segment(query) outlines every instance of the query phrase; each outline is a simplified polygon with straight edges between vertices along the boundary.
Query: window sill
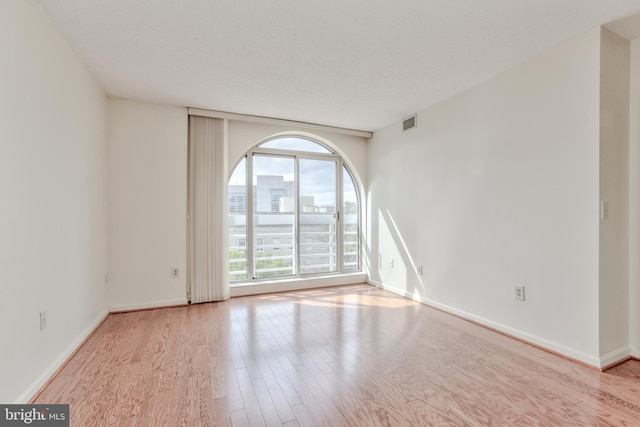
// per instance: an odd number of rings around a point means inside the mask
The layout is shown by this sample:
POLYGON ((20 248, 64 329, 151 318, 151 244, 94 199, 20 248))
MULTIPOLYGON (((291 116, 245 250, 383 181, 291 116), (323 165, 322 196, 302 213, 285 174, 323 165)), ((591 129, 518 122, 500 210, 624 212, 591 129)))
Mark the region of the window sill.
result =
POLYGON ((293 291, 325 287, 337 286, 362 283, 368 279, 365 272, 355 272, 336 275, 315 276, 307 278, 297 278, 274 280, 266 280, 247 282, 236 282, 232 283, 230 289, 231 293, 231 297, 235 297, 277 292, 293 291))

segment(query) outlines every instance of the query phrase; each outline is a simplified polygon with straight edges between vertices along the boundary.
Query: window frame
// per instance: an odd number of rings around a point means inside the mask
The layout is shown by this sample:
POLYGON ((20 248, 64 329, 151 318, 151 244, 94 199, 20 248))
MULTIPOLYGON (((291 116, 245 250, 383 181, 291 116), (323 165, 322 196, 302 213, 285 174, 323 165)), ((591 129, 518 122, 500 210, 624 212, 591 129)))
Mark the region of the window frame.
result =
POLYGON ((264 140, 249 149, 236 163, 229 173, 229 180, 243 159, 245 163, 246 201, 255 199, 253 184, 253 161, 254 155, 262 155, 289 158, 294 158, 294 195, 295 199, 294 224, 294 240, 295 244, 294 263, 295 274, 276 277, 255 278, 254 221, 255 210, 253 203, 246 203, 245 213, 246 217, 246 277, 230 280, 231 287, 251 283, 258 283, 262 281, 285 280, 292 278, 304 279, 316 277, 349 274, 362 272, 362 241, 361 237, 362 217, 362 206, 359 188, 354 174, 340 154, 320 141, 309 137, 297 135, 279 135, 264 140), (334 161, 336 165, 335 171, 336 193, 336 224, 335 237, 337 242, 336 259, 336 271, 312 273, 302 273, 301 256, 300 213, 299 178, 299 159, 334 161), (345 169, 353 184, 357 202, 357 238, 358 265, 356 269, 345 269, 343 212, 344 204, 344 173, 345 169), (269 142, 283 138, 299 138, 315 143, 329 151, 325 153, 261 147, 269 142))

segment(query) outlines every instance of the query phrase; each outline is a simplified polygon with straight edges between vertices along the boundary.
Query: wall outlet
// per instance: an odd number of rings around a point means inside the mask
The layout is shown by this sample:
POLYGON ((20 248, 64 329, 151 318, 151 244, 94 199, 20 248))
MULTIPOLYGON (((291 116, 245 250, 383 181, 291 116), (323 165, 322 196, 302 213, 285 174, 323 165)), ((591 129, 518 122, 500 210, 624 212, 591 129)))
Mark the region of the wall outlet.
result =
POLYGON ((171 277, 174 278, 179 278, 180 276, 180 268, 178 267, 172 267, 171 270, 171 277))
POLYGON ((424 275, 423 274, 423 266, 421 265, 420 264, 417 268, 417 274, 420 276, 424 275))
POLYGON ((390 259, 389 264, 389 268, 393 268, 394 266, 394 260, 392 259, 390 259))
POLYGON ((47 325, 47 316, 46 311, 44 311, 39 313, 40 325, 40 329, 41 331, 45 329, 47 325))
POLYGON ((108 287, 108 274, 105 274, 104 279, 104 285, 108 287))
POLYGON ((514 299, 517 300, 524 301, 525 299, 525 289, 524 285, 514 285, 513 289, 514 295, 514 299))

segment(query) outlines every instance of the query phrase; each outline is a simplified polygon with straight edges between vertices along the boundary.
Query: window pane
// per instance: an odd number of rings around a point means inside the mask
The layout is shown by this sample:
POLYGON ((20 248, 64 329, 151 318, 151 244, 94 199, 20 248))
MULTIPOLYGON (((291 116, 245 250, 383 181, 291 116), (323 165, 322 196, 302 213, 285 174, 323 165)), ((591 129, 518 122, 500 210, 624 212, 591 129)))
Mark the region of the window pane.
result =
POLYGON ((343 200, 342 219, 344 242, 343 240, 344 260, 343 270, 347 271, 354 270, 359 270, 359 217, 358 200, 355 183, 348 169, 344 166, 343 171, 343 200))
POLYGON ((246 169, 246 156, 239 163, 230 178, 228 188, 228 207, 229 215, 228 219, 229 241, 229 272, 230 280, 247 279, 247 259, 246 246, 247 230, 246 226, 247 204, 246 169))
POLYGON ((300 273, 307 274, 337 271, 336 207, 336 161, 300 159, 299 164, 300 195, 299 199, 300 219, 300 273))
POLYGON ((304 138, 288 137, 283 138, 279 138, 268 141, 260 145, 260 147, 267 148, 297 151, 319 153, 325 153, 329 154, 334 153, 325 147, 313 141, 304 138))
POLYGON ((294 158, 265 156, 255 154, 253 158, 253 186, 256 197, 254 203, 254 241, 254 278, 260 278, 287 276, 296 274, 295 259, 295 219, 294 158))

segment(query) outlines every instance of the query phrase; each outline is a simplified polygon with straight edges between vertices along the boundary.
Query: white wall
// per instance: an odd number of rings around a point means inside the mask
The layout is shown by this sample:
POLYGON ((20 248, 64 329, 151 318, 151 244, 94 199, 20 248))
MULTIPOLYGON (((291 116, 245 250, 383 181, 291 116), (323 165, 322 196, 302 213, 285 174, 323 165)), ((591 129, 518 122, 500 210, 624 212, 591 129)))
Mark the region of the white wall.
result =
POLYGON ((629 335, 630 346, 633 356, 640 357, 640 230, 640 39, 631 41, 630 89, 629 164, 629 335))
POLYGON ((109 252, 109 306, 112 311, 186 303, 186 213, 187 191, 187 110, 184 108, 110 99, 108 105, 109 180, 108 184, 109 252), (171 267, 180 267, 180 278, 171 278, 171 267))
POLYGON ((106 97, 38 2, 30 0, 3 0, 0 4, 0 228, 0 334, 2 341, 0 351, 0 403, 26 402, 93 328, 107 313, 105 275, 107 269, 106 158, 106 97), (47 311, 48 323, 46 330, 39 330, 39 311, 47 311))
MULTIPOLYGON (((109 182, 109 306, 112 311, 186 303, 186 223, 188 118, 186 109, 138 102, 110 99, 108 106, 109 182), (181 268, 181 278, 170 278, 170 270, 174 265, 181 268)), ((228 130, 230 171, 247 150, 260 140, 281 132, 300 129, 230 120, 228 130)), ((349 160, 361 179, 365 179, 366 147, 364 138, 326 132, 313 132, 313 134, 331 141, 349 160)))
POLYGON ((628 280, 628 201, 629 107, 629 42, 603 27, 601 35, 600 96, 600 199, 608 204, 607 218, 600 221, 600 266, 599 277, 600 355, 603 365, 614 363, 629 354, 628 280))
POLYGON ((369 244, 372 281, 597 366, 599 362, 598 273, 599 257, 599 92, 600 32, 599 28, 546 52, 474 88, 418 113, 418 128, 402 133, 400 122, 377 132, 368 147, 369 244), (526 285, 526 302, 514 301, 513 284, 526 285), (415 270, 421 263, 425 273, 419 277, 415 270))

